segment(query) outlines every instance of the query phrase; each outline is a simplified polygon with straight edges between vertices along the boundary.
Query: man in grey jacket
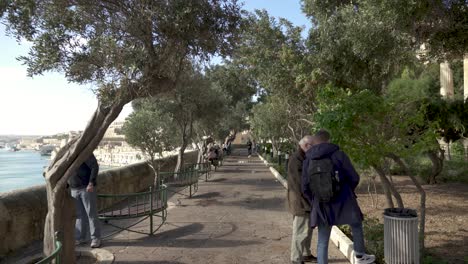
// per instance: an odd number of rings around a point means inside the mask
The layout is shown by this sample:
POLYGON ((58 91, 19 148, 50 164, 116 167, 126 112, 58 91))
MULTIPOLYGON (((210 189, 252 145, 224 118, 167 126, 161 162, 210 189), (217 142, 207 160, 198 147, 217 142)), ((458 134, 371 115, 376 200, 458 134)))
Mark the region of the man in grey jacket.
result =
POLYGON ((291 259, 292 263, 316 262, 317 259, 311 253, 312 228, 310 228, 309 219, 311 209, 309 203, 302 194, 301 187, 301 182, 303 162, 305 157, 305 152, 311 148, 313 141, 313 136, 306 136, 300 140, 297 151, 291 155, 288 165, 288 175, 287 179, 288 185, 287 196, 289 211, 293 216, 293 225, 291 249, 291 259))
POLYGON ((93 153, 81 166, 77 169, 77 173, 70 178, 68 183, 71 188, 71 194, 75 202, 77 217, 75 227, 75 236, 78 244, 82 244, 88 241, 88 233, 91 237, 91 247, 94 248, 100 247, 101 243, 101 235, 100 224, 97 213, 97 197, 95 188, 97 183, 96 179, 98 174, 99 168, 97 161, 93 153))

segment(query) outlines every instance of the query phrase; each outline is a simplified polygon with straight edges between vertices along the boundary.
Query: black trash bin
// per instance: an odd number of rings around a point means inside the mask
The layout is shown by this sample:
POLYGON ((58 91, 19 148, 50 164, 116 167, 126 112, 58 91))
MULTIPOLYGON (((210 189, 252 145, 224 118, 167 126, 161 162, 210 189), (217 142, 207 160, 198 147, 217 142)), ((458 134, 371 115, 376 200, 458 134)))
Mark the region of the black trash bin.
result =
POLYGON ((384 210, 384 250, 385 262, 388 264, 420 264, 419 250, 418 227, 418 218, 416 210, 404 208, 389 208, 384 210))

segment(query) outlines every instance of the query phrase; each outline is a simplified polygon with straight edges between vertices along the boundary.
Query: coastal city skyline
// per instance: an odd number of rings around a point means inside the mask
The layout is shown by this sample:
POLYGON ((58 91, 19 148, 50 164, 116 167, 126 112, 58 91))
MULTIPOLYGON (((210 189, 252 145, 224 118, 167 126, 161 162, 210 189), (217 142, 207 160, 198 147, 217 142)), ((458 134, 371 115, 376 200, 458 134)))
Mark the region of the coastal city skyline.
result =
MULTIPOLYGON (((97 100, 93 93, 91 85, 80 85, 73 83, 69 83, 61 73, 53 72, 46 72, 43 76, 26 77, 26 67, 18 61, 17 57, 27 55, 31 43, 22 40, 20 44, 13 38, 5 35, 5 26, 0 24, 0 45, 3 51, 0 55, 0 97, 3 101, 0 105, 0 135, 50 135, 72 131, 83 130, 89 120, 97 105, 97 100)), ((246 0, 243 8, 251 12, 257 9, 266 9, 271 16, 278 17, 283 17, 289 20, 294 24, 300 26, 305 26, 306 30, 303 33, 304 38, 311 23, 301 11, 299 0, 293 1, 286 6, 282 0, 246 0)), ((132 110, 129 103, 116 120, 124 120, 132 110)), ((212 63, 220 62, 216 58, 212 63)))

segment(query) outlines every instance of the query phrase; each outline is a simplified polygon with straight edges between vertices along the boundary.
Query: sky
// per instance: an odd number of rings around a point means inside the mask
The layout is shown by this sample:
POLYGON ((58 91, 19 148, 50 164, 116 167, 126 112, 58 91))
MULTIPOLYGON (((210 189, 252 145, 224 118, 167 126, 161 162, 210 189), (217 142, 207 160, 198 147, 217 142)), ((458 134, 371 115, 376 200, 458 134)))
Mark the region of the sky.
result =
MULTIPOLYGON (((75 130, 83 130, 95 109, 97 105, 97 99, 90 89, 94 88, 89 85, 80 85, 73 83, 69 83, 61 73, 47 72, 40 76, 26 77, 26 66, 22 65, 16 58, 28 53, 30 44, 26 42, 18 42, 10 36, 6 36, 5 26, 0 24, 0 135, 49 135, 75 130)), ((244 9, 251 11, 255 9, 266 9, 271 16, 286 18, 296 25, 310 28, 310 23, 300 9, 300 0, 244 0, 244 9)), ((129 103, 116 120, 124 120, 132 110, 129 103)))

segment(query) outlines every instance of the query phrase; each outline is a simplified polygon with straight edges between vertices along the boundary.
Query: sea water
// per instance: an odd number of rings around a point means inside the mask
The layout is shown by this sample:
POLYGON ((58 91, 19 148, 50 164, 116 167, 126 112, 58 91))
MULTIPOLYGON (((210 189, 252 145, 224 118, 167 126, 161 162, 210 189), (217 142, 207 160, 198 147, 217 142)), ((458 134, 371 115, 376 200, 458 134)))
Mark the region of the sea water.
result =
POLYGON ((45 180, 43 176, 43 172, 50 162, 50 156, 41 156, 39 152, 24 150, 14 152, 3 149, 0 149, 0 193, 12 190, 24 188, 32 186, 45 184, 45 180))
MULTIPOLYGON (((3 149, 0 149, 0 193, 13 190, 25 188, 37 185, 41 185, 45 184, 45 180, 43 176, 44 171, 50 162, 50 156, 41 156, 39 152, 28 150, 22 150, 14 152, 3 149)), ((115 168, 114 167, 99 165, 99 171, 115 168)))

